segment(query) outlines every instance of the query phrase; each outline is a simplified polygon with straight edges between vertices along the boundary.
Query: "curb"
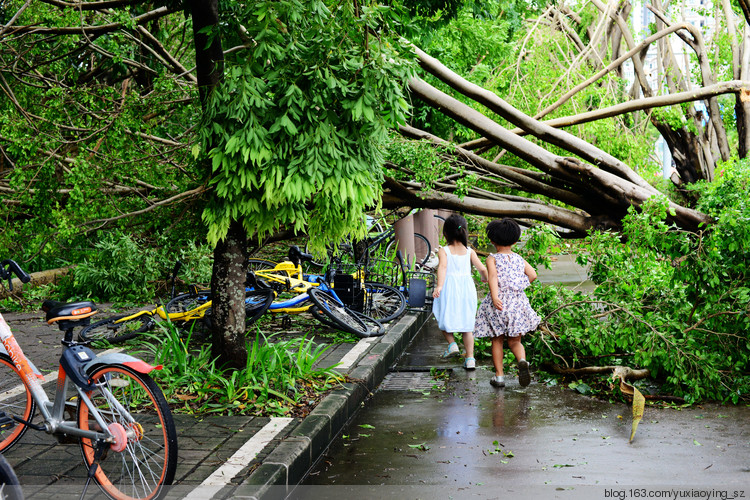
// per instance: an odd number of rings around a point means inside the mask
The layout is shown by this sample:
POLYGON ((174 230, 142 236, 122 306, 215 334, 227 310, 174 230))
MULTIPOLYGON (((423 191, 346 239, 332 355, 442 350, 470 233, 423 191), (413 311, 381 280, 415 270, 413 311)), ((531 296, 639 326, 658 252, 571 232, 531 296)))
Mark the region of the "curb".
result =
POLYGON ((386 376, 389 370, 430 316, 428 312, 407 312, 399 321, 389 328, 387 333, 373 342, 363 353, 347 374, 354 383, 349 382, 329 394, 300 422, 290 432, 262 462, 233 492, 233 498, 259 499, 282 498, 301 482, 346 424, 355 414, 364 401, 386 376))

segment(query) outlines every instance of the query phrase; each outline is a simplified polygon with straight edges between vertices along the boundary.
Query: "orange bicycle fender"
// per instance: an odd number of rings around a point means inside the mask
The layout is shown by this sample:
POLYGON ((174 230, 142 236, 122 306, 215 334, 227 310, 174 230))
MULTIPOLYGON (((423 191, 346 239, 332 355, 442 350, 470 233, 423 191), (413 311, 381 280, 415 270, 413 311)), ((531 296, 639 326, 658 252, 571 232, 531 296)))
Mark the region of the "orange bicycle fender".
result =
POLYGON ((91 373, 94 368, 103 365, 123 365, 137 372, 146 374, 154 370, 160 370, 164 367, 161 365, 153 366, 144 361, 129 355, 121 353, 111 353, 98 356, 86 364, 85 367, 87 373, 91 373))

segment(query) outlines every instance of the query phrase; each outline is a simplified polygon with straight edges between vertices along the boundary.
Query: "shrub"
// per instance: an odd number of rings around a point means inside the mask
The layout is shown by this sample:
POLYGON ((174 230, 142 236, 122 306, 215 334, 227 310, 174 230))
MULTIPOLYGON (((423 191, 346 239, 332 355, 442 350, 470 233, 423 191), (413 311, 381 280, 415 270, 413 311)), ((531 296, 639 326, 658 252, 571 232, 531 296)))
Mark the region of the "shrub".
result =
POLYGON ((75 268, 73 288, 78 295, 102 301, 137 302, 150 302, 154 300, 154 282, 160 275, 162 268, 159 264, 155 249, 142 246, 130 235, 117 232, 104 235, 95 245, 93 254, 75 268))
POLYGON ((750 289, 748 285, 749 264, 745 249, 750 247, 750 206, 745 197, 750 179, 750 169, 746 162, 726 169, 723 176, 710 185, 700 185, 696 189, 701 195, 699 207, 716 218, 716 223, 696 233, 682 231, 666 223, 668 206, 665 200, 653 199, 639 211, 631 210, 623 221, 623 233, 594 232, 586 240, 580 261, 590 266, 590 275, 597 286, 592 295, 574 294, 569 291, 536 285, 528 289, 532 303, 555 335, 534 335, 532 351, 538 363, 555 363, 573 366, 622 364, 649 369, 663 385, 661 390, 695 401, 711 399, 736 403, 750 399, 750 343, 746 335, 750 327, 750 289))

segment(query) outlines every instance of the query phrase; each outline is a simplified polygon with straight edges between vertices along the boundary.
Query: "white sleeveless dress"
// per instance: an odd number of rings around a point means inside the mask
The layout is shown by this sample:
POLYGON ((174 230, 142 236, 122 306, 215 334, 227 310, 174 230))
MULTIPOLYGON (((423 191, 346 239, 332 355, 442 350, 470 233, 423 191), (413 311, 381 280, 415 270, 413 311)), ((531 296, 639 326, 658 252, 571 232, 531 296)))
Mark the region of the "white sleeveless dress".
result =
POLYGON ((456 332, 473 332, 476 314, 478 303, 476 288, 471 273, 471 255, 472 249, 468 249, 465 255, 452 255, 449 248, 444 247, 447 257, 447 265, 445 281, 439 297, 433 300, 433 313, 441 330, 451 333, 456 332))

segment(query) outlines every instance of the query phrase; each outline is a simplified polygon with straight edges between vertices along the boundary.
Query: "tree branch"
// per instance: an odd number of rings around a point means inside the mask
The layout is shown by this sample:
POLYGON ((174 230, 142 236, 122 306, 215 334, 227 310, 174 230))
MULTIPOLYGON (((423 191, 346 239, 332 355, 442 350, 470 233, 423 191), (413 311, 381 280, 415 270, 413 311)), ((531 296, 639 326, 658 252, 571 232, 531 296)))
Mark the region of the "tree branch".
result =
MULTIPOLYGON (((28 33, 39 34, 68 35, 85 34, 89 35, 109 33, 128 27, 123 23, 110 23, 108 24, 84 26, 61 27, 57 28, 32 25, 28 26, 8 27, 7 34, 23 34, 28 33)), ((133 18, 132 21, 136 24, 143 24, 158 19, 180 10, 176 8, 159 7, 153 10, 133 18)))

